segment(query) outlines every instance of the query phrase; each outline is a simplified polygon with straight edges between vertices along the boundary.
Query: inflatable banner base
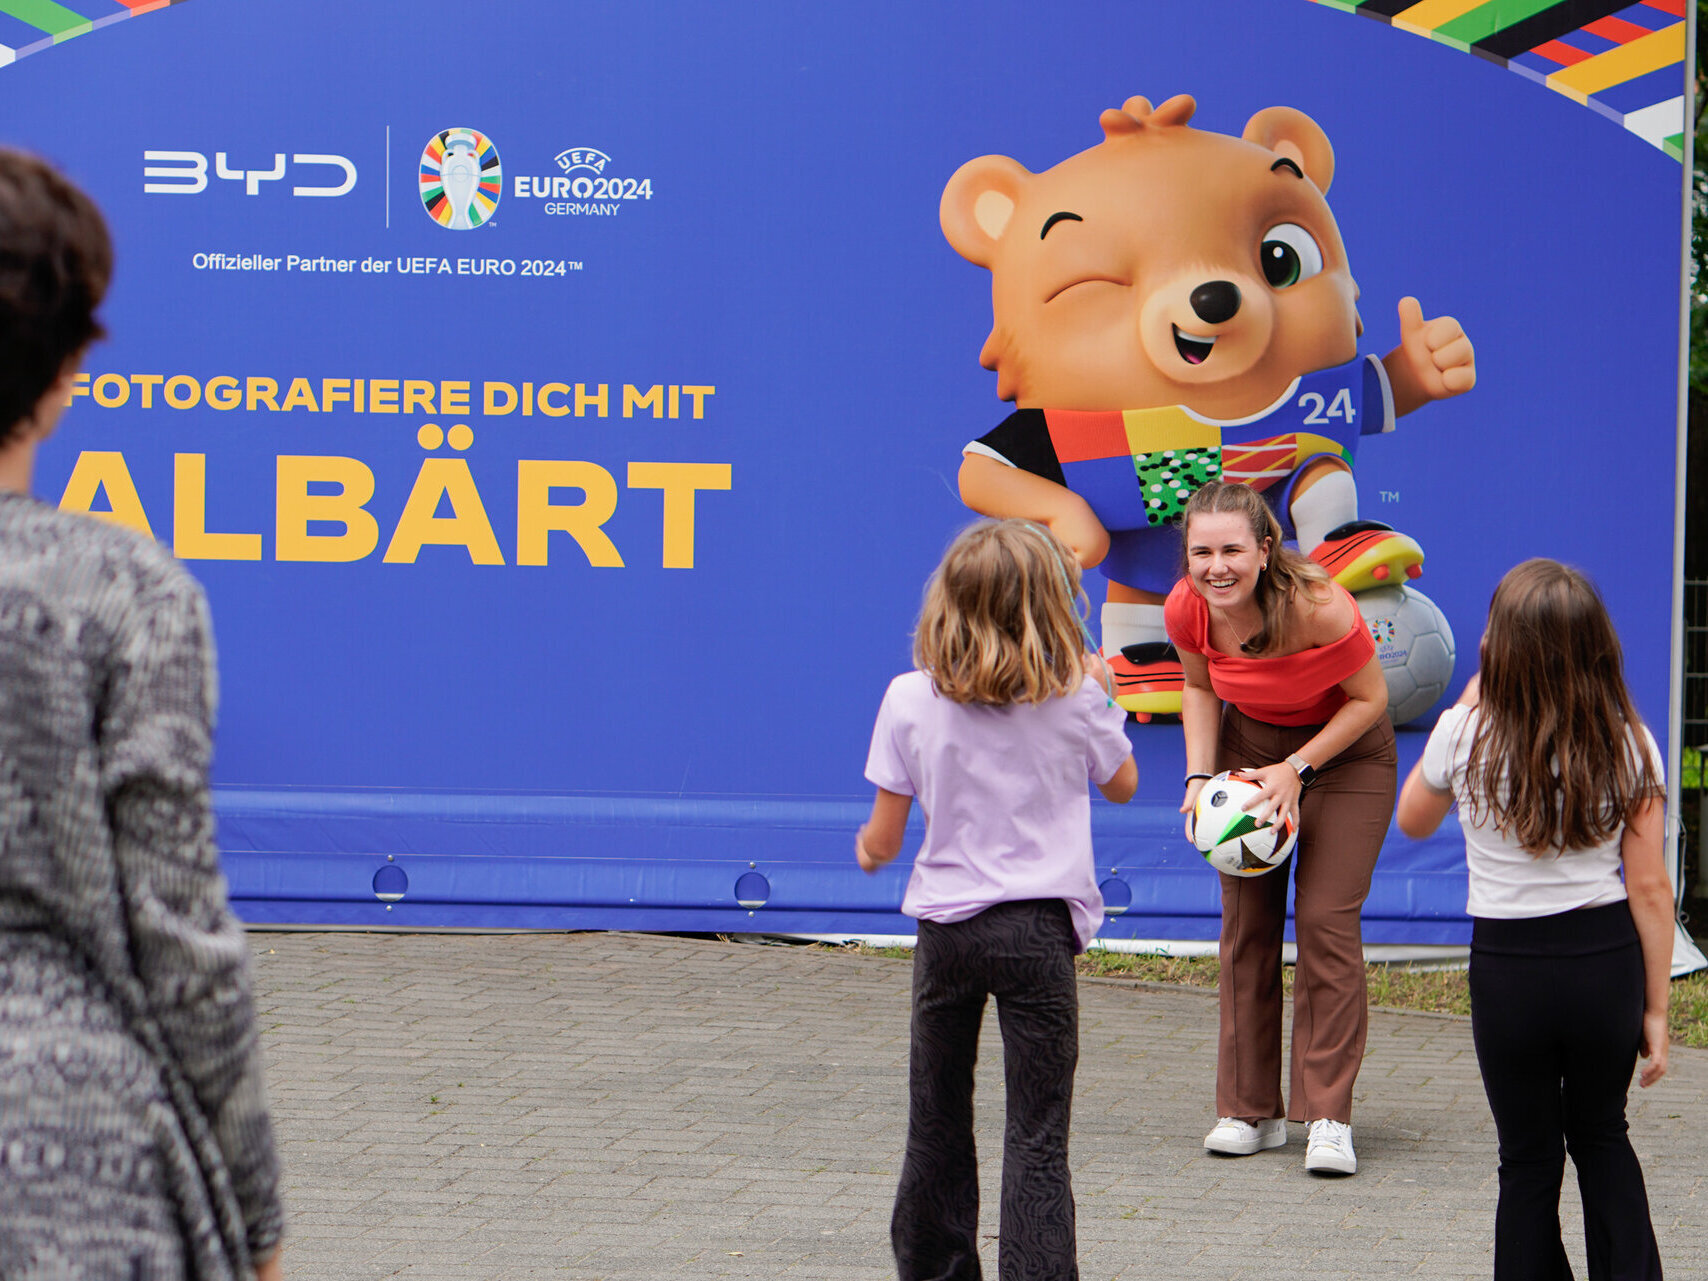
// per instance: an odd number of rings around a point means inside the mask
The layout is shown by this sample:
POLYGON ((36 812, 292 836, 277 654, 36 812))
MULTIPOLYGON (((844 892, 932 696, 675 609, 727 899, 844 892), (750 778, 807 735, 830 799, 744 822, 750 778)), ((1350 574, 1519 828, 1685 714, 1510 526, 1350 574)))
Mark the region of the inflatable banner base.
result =
MULTIPOLYGON (((853 873, 852 835, 867 813, 864 801, 511 795, 498 807, 488 794, 221 788, 217 794, 221 844, 234 907, 250 923, 398 928, 519 928, 846 935, 912 934, 915 924, 898 911, 909 873, 905 861, 870 877, 853 873), (748 857, 716 857, 733 845, 748 857)), ((1213 940, 1220 930, 1219 880, 1180 835, 1180 816, 1164 803, 1096 807, 1092 829, 1107 912, 1100 938, 1213 940)), ((1404 843, 1407 856, 1377 869, 1364 915, 1365 938, 1370 943, 1461 944, 1468 941, 1462 838, 1451 820, 1434 839, 1404 843)), ((917 822, 907 847, 918 848, 917 822)))

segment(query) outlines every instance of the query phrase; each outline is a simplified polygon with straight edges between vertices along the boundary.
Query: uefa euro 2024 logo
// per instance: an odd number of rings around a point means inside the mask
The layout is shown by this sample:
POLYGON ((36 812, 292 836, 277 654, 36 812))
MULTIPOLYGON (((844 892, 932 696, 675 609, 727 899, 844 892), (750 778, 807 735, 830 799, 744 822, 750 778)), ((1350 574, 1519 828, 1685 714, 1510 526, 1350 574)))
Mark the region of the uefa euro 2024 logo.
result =
POLYGON ((453 230, 472 230, 488 223, 502 196, 502 173, 499 154, 490 139, 475 129, 455 127, 432 136, 423 151, 419 166, 419 191, 425 211, 441 225, 453 230))

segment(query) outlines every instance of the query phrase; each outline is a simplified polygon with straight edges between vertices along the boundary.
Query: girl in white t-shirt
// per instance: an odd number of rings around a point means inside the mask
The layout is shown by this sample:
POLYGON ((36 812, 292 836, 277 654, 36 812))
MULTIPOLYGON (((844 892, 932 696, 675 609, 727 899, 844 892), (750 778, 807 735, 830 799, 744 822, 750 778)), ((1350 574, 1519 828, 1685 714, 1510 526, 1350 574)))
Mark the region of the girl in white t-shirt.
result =
POLYGON ((1481 672, 1440 719, 1398 799, 1398 826, 1413 838, 1430 834, 1456 801, 1466 841, 1473 934, 1470 975, 1473 1038, 1500 1145, 1494 1264, 1496 1281, 1571 1279, 1557 1216, 1565 1153, 1571 1153, 1582 1197, 1590 1278, 1659 1279, 1662 1275, 1641 1169, 1627 1137, 1624 1103, 1638 1055, 1649 1058, 1639 1083, 1646 1088, 1665 1074, 1673 899, 1663 854, 1662 768, 1654 740, 1637 716, 1623 678, 1620 644, 1599 593, 1579 571, 1540 558, 1511 569, 1495 590, 1481 647, 1481 672))
POLYGON ((1079 1014, 1073 956, 1088 944, 1103 915, 1092 859, 1088 778, 1110 800, 1124 804, 1135 792, 1138 774, 1124 730, 1125 713, 1093 676, 1109 677, 1082 637, 1078 565, 1071 552, 1040 524, 1010 520, 975 524, 956 538, 930 582, 913 642, 916 669, 890 682, 873 733, 865 776, 878 788, 870 820, 855 837, 857 861, 871 874, 900 854, 910 805, 917 798, 926 817, 926 838, 915 859, 902 910, 920 920, 914 967, 908 1140, 890 1231, 901 1281, 972 1281, 979 1276, 977 1175, 971 1098, 979 1029, 987 996, 995 995, 1003 1038, 1007 1104, 999 1246, 1000 1276, 1064 1280, 1077 1277, 1073 1201, 1066 1155, 1079 1014))

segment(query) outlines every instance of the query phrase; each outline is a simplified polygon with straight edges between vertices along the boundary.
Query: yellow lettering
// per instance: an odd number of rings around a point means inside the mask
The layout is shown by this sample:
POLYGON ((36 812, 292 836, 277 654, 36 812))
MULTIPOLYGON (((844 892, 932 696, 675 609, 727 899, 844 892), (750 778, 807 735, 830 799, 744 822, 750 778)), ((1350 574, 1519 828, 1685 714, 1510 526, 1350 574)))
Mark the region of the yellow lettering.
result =
POLYGON ((483 412, 490 416, 502 416, 514 411, 518 402, 517 392, 515 386, 506 382, 490 381, 483 384, 483 412))
POLYGON ((321 403, 325 411, 330 412, 334 405, 341 402, 348 404, 351 400, 351 380, 346 378, 322 378, 321 383, 321 403))
POLYGON ((397 413, 399 384, 396 379, 376 379, 369 382, 369 413, 397 413))
POLYGON ((608 386, 600 383, 596 392, 588 393, 586 385, 578 383, 575 389, 575 417, 583 416, 587 407, 596 407, 598 417, 606 417, 608 410, 608 386))
POLYGON ((569 406, 561 403, 549 403, 547 397, 567 395, 571 389, 565 384, 558 381, 542 385, 538 393, 537 402, 541 413, 547 416, 558 417, 565 416, 571 412, 569 406))
POLYGON ((627 483, 630 489, 659 489, 663 491, 663 543, 662 566, 666 568, 693 568, 695 548, 695 493, 699 490, 730 490, 732 470, 730 464, 649 462, 631 462, 628 467, 627 483))
POLYGON ((654 385, 644 392, 632 385, 624 385, 623 414, 625 418, 632 417, 635 409, 651 409, 654 418, 663 417, 663 386, 654 385))
POLYGON ((140 398, 141 408, 153 408, 152 394, 153 388, 160 385, 164 380, 162 375, 132 374, 129 381, 140 390, 140 398))
POLYGON ((466 381, 444 381, 439 384, 440 401, 439 412, 444 416, 466 416, 469 411, 469 396, 470 384, 466 381))
POLYGON ((692 415, 693 419, 702 419, 704 415, 703 399, 715 394, 715 387, 710 385, 683 385, 681 389, 683 394, 693 398, 694 403, 692 415))
POLYGON ((259 405, 264 405, 267 409, 275 412, 280 409, 276 399, 279 384, 273 378, 252 376, 247 379, 247 410, 253 413, 259 405))
POLYGON ((404 413, 422 412, 430 415, 434 414, 434 383, 421 380, 405 380, 403 386, 404 403, 403 408, 404 413))
POLYGON ((87 372, 79 372, 74 375, 72 386, 65 403, 68 407, 75 398, 89 395, 89 381, 90 377, 87 372))
POLYGON ((172 408, 183 410, 195 407, 201 401, 202 393, 199 383, 192 377, 185 375, 177 375, 166 382, 164 390, 165 399, 172 408))
POLYGON ((289 411, 299 407, 305 408, 312 412, 320 412, 313 391, 307 379, 301 377, 293 379, 281 407, 283 411, 289 411))
POLYGON ((58 505, 61 510, 86 513, 154 537, 123 454, 116 451, 83 451, 79 455, 58 505), (106 494, 109 510, 96 510, 92 504, 102 490, 106 494))
POLYGON ((118 374, 106 373, 95 379, 93 385, 93 398, 102 408, 113 408, 122 407, 129 399, 131 384, 127 379, 118 374))
POLYGON ((385 563, 414 563, 423 545, 464 546, 474 564, 505 564, 467 462, 461 458, 427 458, 421 466, 384 557, 385 563), (442 518, 435 515, 442 497, 448 496, 454 515, 442 518))
POLYGON ((262 538, 260 534, 230 533, 213 533, 206 530, 206 459, 204 454, 176 454, 174 459, 175 493, 173 551, 181 559, 197 559, 259 561, 262 557, 262 538))
POLYGON ((548 534, 553 531, 567 532, 576 540, 591 565, 597 567, 623 567, 622 557, 602 527, 615 511, 618 495, 615 479, 606 469, 589 461, 519 460, 518 467, 516 564, 521 565, 548 565, 548 534), (559 488, 581 488, 585 498, 578 504, 552 504, 551 492, 559 488))
POLYGON ((336 456, 279 456, 276 461, 276 559, 282 561, 347 562, 364 559, 376 549, 379 538, 378 523, 364 506, 374 495, 375 482, 372 470, 358 459, 336 456), (311 521, 342 524, 342 534, 310 534, 311 521), (309 493, 312 483, 339 485, 338 493, 309 493))
POLYGON ((241 406, 243 396, 238 382, 234 377, 221 375, 209 380, 204 389, 206 402, 209 407, 218 410, 230 410, 241 406))

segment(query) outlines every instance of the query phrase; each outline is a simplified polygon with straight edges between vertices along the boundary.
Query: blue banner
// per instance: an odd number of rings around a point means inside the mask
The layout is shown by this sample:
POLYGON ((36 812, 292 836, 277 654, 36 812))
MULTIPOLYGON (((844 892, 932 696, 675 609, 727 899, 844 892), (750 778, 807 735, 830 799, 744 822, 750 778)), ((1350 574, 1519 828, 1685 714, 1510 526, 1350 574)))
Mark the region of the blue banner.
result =
MULTIPOLYGON (((904 874, 861 875, 850 844, 871 793, 860 773, 885 683, 904 666, 923 581, 968 511, 957 493, 963 450, 1011 413, 1002 360, 979 363, 1013 275, 946 239, 946 188, 966 161, 1000 155, 1031 179, 1103 142, 1105 110, 1191 95, 1206 166, 1161 166, 1123 241, 1159 282, 1215 253, 1195 209, 1216 198, 1243 215, 1267 198, 1214 159, 1275 106, 1295 108, 1316 132, 1261 135, 1327 196, 1326 273, 1343 270, 1361 338, 1266 355, 1216 404, 1158 396, 1109 410, 1175 411, 1216 427, 1220 466, 1274 473, 1273 499, 1311 458, 1350 462, 1359 518, 1390 524, 1419 549, 1423 573, 1384 584, 1425 594, 1457 642, 1456 690, 1470 671, 1492 585, 1521 558, 1554 555, 1595 576, 1621 629, 1638 706, 1663 741, 1667 716, 1681 235, 1683 9, 1654 1, 1582 30, 1506 23, 1491 5, 1415 5, 1390 23, 1306 0, 1165 0, 1143 5, 711 5, 193 0, 148 12, 86 2, 56 33, 9 16, 0 35, 4 140, 60 162, 107 210, 119 251, 107 328, 40 468, 39 492, 169 541, 212 598, 224 684, 215 782, 232 895, 251 921, 897 933, 904 874), (1291 379, 1402 347, 1402 298, 1460 325, 1475 347, 1475 388, 1414 406, 1386 374, 1359 372, 1356 403, 1291 379), (1279 393, 1292 396, 1283 422, 1236 427, 1279 393)), ((1142 781, 1129 811, 1097 804, 1095 836, 1112 937, 1214 938, 1217 881, 1179 834, 1180 729, 1163 716, 1130 725, 1142 781)), ((1465 940, 1463 850, 1452 824, 1430 842, 1389 837, 1365 914, 1370 942, 1465 940)), ((1439 703, 1429 686, 1400 747, 1407 769, 1439 703)), ((1046 387, 1069 354, 1032 347, 1017 361, 1046 387)), ((1156 359, 1137 337, 1109 366, 1156 359)), ((1396 668, 1410 624, 1387 621, 1396 668)))

